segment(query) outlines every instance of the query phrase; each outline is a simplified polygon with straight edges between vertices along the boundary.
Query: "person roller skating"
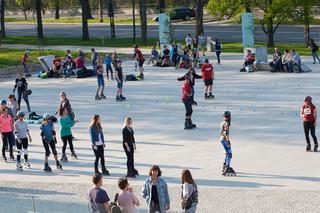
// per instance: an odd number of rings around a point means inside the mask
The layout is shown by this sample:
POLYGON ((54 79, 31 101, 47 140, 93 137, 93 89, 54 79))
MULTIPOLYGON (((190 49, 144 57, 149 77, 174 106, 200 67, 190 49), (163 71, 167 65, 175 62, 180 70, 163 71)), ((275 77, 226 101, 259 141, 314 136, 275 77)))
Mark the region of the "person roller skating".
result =
POLYGON ((305 136, 307 144, 306 149, 307 153, 309 151, 311 151, 311 145, 309 136, 309 132, 310 132, 314 142, 314 152, 317 152, 318 150, 318 143, 317 138, 315 134, 315 131, 317 123, 317 112, 316 107, 312 102, 312 97, 308 96, 304 98, 304 104, 301 108, 300 115, 303 119, 304 122, 303 123, 305 136))
POLYGON ((226 152, 226 155, 225 160, 223 166, 222 175, 227 176, 235 176, 236 174, 236 173, 230 165, 232 157, 231 145, 229 135, 230 128, 231 122, 231 112, 227 111, 225 111, 223 115, 224 117, 224 121, 221 122, 221 126, 220 137, 221 143, 223 146, 226 152))
POLYGON ((56 165, 57 169, 62 170, 62 166, 59 162, 55 144, 57 143, 55 135, 56 135, 56 133, 54 129, 54 126, 50 119, 51 117, 52 116, 48 113, 45 113, 43 116, 43 121, 40 127, 41 131, 42 142, 45 150, 45 160, 44 171, 48 172, 52 172, 52 170, 48 163, 48 158, 50 155, 50 148, 54 156, 54 158, 56 162, 56 165))
POLYGON ((115 73, 115 77, 117 84, 117 90, 116 101, 125 101, 126 99, 122 94, 123 90, 123 86, 124 78, 123 71, 121 65, 122 60, 121 62, 120 60, 116 62, 117 66, 116 64, 115 73))
POLYGON ((193 112, 192 105, 193 105, 192 90, 191 81, 187 78, 184 82, 183 86, 182 87, 182 102, 184 103, 186 111, 185 118, 185 125, 184 129, 191 129, 196 128, 196 125, 192 123, 191 117, 193 112))
POLYGON ((32 141, 31 136, 29 132, 28 126, 26 121, 24 121, 25 113, 21 111, 19 111, 17 112, 17 116, 18 120, 14 123, 15 134, 17 150, 18 150, 17 155, 17 170, 22 172, 23 168, 21 164, 21 155, 24 154, 24 162, 25 168, 31 168, 31 167, 28 161, 28 137, 31 144, 32 141))
POLYGON ((210 64, 208 59, 205 59, 205 64, 203 64, 201 69, 203 81, 204 81, 205 88, 204 93, 204 98, 207 99, 213 99, 214 97, 214 95, 212 93, 212 88, 214 76, 214 70, 212 64, 210 64))

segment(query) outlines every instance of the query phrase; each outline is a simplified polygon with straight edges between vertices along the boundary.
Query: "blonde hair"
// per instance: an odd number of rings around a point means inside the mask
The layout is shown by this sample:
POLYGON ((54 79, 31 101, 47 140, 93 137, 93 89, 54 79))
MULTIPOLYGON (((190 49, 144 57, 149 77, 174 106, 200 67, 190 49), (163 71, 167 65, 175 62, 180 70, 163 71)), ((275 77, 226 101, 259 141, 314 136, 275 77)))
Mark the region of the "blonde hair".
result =
POLYGON ((129 127, 130 123, 132 122, 132 118, 130 117, 126 117, 124 123, 124 127, 129 127))

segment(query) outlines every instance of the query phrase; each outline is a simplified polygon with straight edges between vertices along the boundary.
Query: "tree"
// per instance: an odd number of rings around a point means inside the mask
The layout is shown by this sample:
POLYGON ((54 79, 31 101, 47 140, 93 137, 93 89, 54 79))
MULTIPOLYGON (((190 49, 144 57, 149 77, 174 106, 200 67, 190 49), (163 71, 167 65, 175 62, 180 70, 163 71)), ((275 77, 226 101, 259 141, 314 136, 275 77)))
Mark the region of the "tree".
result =
POLYGON ((312 9, 312 7, 316 6, 320 6, 320 1, 316 0, 293 0, 292 3, 292 7, 295 8, 294 12, 292 13, 292 17, 293 21, 298 22, 302 22, 304 25, 304 40, 306 45, 308 46, 310 41, 310 23, 312 22, 313 18, 314 12, 312 9))
POLYGON ((59 15, 60 5, 60 0, 55 0, 55 19, 60 19, 60 13, 59 15))
POLYGON ((99 0, 99 22, 102 23, 103 21, 103 6, 104 0, 99 0))
POLYGON ((87 17, 86 1, 89 1, 87 0, 79 0, 82 10, 82 40, 89 40, 89 33, 87 17))
POLYGON ((146 7, 146 0, 140 0, 140 18, 141 26, 140 24, 141 28, 141 38, 143 42, 147 42, 147 24, 146 7))
POLYGON ((209 1, 205 0, 192 0, 194 1, 195 11, 195 17, 196 21, 195 30, 195 35, 197 36, 204 32, 203 21, 203 9, 204 5, 209 1))
POLYGON ((133 42, 137 41, 136 40, 136 31, 135 16, 135 0, 132 0, 132 9, 133 23, 133 42))
POLYGON ((1 37, 4 38, 5 38, 5 19, 4 21, 5 17, 5 4, 4 0, 1 0, 0 3, 0 17, 1 25, 0 23, 1 27, 1 37))
POLYGON ((158 1, 158 5, 159 13, 163 13, 165 10, 165 0, 156 0, 158 1))
POLYGON ((84 8, 86 11, 87 19, 93 19, 93 17, 91 11, 90 4, 89 0, 84 0, 85 8, 84 8))
POLYGON ((37 20, 37 34, 39 39, 42 39, 44 37, 43 33, 42 16, 42 0, 36 0, 35 5, 37 20))
POLYGON ((273 47, 274 45, 274 35, 279 26, 284 20, 288 19, 289 16, 293 9, 288 2, 288 0, 267 0, 263 1, 257 0, 255 2, 255 6, 256 6, 264 12, 263 18, 261 21, 261 26, 264 32, 267 36, 267 46, 269 47, 273 47), (276 22, 275 26, 274 22, 276 22))
POLYGON ((215 16, 221 20, 226 19, 228 19, 227 20, 240 14, 245 10, 248 12, 252 11, 251 10, 251 5, 248 5, 248 2, 244 3, 244 1, 234 0, 210 0, 207 6, 208 10, 212 16, 215 16))

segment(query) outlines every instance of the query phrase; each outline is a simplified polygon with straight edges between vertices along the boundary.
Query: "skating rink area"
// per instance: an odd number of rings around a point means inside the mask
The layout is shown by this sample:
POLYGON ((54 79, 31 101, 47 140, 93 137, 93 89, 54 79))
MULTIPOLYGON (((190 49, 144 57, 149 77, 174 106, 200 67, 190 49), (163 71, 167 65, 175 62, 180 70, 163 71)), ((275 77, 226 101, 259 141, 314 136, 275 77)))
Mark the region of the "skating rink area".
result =
MULTIPOLYGON (((133 117, 137 150, 135 156, 135 164, 140 173, 138 178, 129 180, 141 202, 140 212, 146 212, 146 205, 141 196, 141 189, 144 181, 147 177, 149 168, 154 164, 159 165, 163 172, 163 177, 168 183, 171 202, 171 212, 182 212, 180 205, 181 187, 181 171, 186 168, 190 169, 199 187, 199 198, 198 213, 223 212, 320 212, 320 153, 305 152, 305 140, 299 111, 305 95, 312 95, 316 106, 320 107, 320 64, 313 65, 310 58, 302 59, 314 72, 300 74, 263 72, 247 73, 239 73, 241 55, 222 55, 222 65, 215 65, 214 100, 204 100, 202 79, 196 81, 195 96, 198 106, 194 107, 193 121, 198 127, 193 130, 184 130, 184 106, 181 101, 181 84, 176 79, 184 74, 187 70, 145 66, 145 81, 128 82, 124 83, 124 95, 128 101, 119 103, 115 102, 116 81, 106 81, 106 100, 95 101, 96 78, 78 79, 39 79, 35 77, 28 79, 29 87, 33 92, 30 98, 32 110, 39 114, 55 112, 59 102, 59 91, 65 91, 80 122, 73 127, 75 149, 78 154, 79 160, 71 159, 68 148, 69 163, 63 163, 64 171, 56 171, 52 155, 49 162, 53 169, 53 174, 43 172, 44 151, 40 138, 39 125, 29 125, 33 140, 29 148, 29 156, 32 169, 17 172, 15 163, 0 162, 0 213, 16 213, 35 212, 50 212, 89 213, 85 193, 92 185, 91 180, 94 156, 89 138, 88 127, 92 114, 100 114, 106 141, 105 155, 107 167, 111 173, 111 177, 104 177, 104 187, 112 199, 117 190, 117 179, 126 174, 126 158, 122 146, 122 134, 123 122, 126 116, 133 117), (225 177, 221 175, 224 151, 219 139, 219 124, 223 118, 222 114, 226 109, 232 112, 231 140, 233 152, 232 166, 237 173, 237 177, 225 177)), ((13 90, 14 78, 0 82, 1 100, 13 90)), ((133 61, 128 61, 123 64, 125 74, 135 73, 133 61)), ((62 143, 59 135, 57 147, 60 158, 62 143)), ((58 133, 59 126, 56 122, 55 127, 58 133)), ((23 110, 27 110, 23 101, 22 103, 23 110)))

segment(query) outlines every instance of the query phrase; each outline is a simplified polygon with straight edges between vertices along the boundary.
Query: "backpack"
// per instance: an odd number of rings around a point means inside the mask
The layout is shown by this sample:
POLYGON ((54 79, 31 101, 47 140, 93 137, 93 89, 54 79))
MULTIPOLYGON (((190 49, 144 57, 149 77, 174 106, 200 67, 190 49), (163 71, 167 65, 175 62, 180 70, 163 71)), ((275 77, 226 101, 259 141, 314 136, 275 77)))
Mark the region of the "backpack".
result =
POLYGON ((137 81, 138 80, 136 76, 133 74, 128 74, 130 75, 126 75, 125 79, 126 77, 126 81, 137 81))
POLYGON ((198 191, 197 186, 195 183, 193 186, 193 190, 190 196, 188 197, 184 206, 182 206, 182 208, 187 210, 188 209, 198 204, 198 191))
POLYGON ((118 197, 118 195, 120 194, 116 193, 114 199, 114 201, 109 204, 109 212, 112 213, 122 213, 121 209, 120 208, 117 203, 118 197))

